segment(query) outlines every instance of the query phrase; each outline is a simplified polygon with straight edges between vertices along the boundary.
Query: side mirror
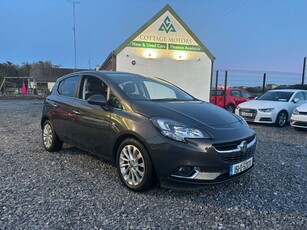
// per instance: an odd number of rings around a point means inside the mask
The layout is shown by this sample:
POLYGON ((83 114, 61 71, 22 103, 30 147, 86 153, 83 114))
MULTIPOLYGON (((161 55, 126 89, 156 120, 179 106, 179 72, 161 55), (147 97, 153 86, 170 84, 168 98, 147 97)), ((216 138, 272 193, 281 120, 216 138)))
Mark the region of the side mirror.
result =
POLYGON ((298 98, 294 98, 293 101, 295 103, 299 102, 299 99, 298 98))
POLYGON ((106 101, 105 97, 102 95, 94 95, 90 96, 87 100, 88 103, 90 104, 104 106, 107 104, 106 101))

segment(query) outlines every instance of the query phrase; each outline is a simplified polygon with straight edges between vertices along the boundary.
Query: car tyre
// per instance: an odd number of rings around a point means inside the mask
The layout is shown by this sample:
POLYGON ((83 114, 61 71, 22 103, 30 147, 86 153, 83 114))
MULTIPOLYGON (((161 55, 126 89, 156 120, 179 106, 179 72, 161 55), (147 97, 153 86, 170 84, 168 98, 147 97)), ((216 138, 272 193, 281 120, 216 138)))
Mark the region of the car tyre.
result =
POLYGON ((143 144, 142 144, 137 140, 132 138, 128 138, 123 141, 120 145, 117 152, 116 163, 117 168, 119 176, 124 185, 133 191, 138 192, 145 191, 151 188, 155 183, 155 176, 153 166, 151 160, 147 151, 143 144))
POLYGON ((230 104, 231 105, 227 105, 226 108, 226 110, 232 113, 234 113, 234 106, 230 104))
POLYGON ((47 151, 51 152, 58 151, 62 148, 63 144, 63 142, 59 139, 54 130, 52 123, 48 120, 44 122, 42 129, 42 138, 44 147, 47 151))
POLYGON ((275 126, 276 125, 278 127, 282 127, 286 126, 288 119, 288 115, 286 111, 282 111, 280 112, 279 112, 276 118, 275 126))

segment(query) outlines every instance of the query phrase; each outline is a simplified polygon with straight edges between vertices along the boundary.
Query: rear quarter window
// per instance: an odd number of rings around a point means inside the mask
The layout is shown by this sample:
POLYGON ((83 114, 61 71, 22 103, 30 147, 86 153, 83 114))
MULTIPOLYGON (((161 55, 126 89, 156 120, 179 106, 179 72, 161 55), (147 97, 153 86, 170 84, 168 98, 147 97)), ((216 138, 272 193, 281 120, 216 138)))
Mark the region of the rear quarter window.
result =
POLYGON ((224 91, 223 90, 219 90, 215 91, 217 90, 212 90, 212 91, 211 95, 214 96, 223 96, 224 95, 224 91))
POLYGON ((232 90, 230 94, 232 96, 236 97, 240 97, 241 95, 239 90, 232 90))

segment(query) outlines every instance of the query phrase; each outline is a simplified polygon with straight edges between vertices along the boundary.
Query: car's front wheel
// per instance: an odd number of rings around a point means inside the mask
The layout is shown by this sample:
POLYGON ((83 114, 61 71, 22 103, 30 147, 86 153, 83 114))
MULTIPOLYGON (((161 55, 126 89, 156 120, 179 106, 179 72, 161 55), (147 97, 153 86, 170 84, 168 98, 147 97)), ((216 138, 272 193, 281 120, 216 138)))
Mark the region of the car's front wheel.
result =
POLYGON ((282 111, 278 113, 275 124, 278 127, 284 127, 287 123, 288 119, 288 115, 286 111, 282 111))
POLYGON ((50 152, 61 150, 63 143, 57 136, 54 130, 52 123, 48 120, 44 122, 42 129, 42 136, 43 144, 46 150, 50 152))
POLYGON ((155 178, 154 177, 154 172, 151 160, 147 151, 145 147, 137 140, 132 138, 128 138, 122 142, 118 149, 116 162, 117 166, 118 173, 121 180, 124 184, 126 186, 130 189, 137 192, 148 190, 150 188, 154 185, 155 178))

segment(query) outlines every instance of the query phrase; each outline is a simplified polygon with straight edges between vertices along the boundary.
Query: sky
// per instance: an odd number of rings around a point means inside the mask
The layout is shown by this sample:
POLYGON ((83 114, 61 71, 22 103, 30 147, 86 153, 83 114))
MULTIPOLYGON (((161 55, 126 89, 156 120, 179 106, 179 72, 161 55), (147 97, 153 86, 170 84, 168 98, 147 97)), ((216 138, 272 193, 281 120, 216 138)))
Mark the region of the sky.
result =
MULTIPOLYGON (((76 4, 75 12, 76 34, 77 68, 92 68, 103 63, 107 56, 167 4, 169 4, 179 16, 210 51, 216 58, 214 65, 215 69, 251 70, 289 72, 301 73, 303 68, 303 59, 307 54, 307 0, 301 0, 147 0, 77 0, 81 3, 76 4)), ((72 2, 65 0, 0 0, 0 63, 10 61, 16 64, 22 64, 23 62, 50 61, 55 65, 60 65, 65 68, 74 68, 73 12, 72 2)))

